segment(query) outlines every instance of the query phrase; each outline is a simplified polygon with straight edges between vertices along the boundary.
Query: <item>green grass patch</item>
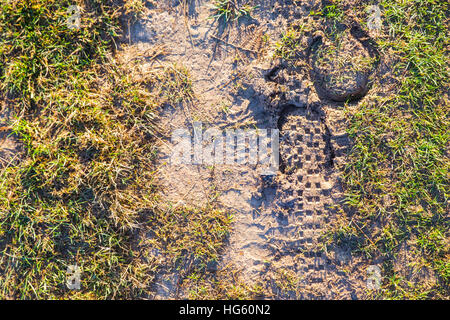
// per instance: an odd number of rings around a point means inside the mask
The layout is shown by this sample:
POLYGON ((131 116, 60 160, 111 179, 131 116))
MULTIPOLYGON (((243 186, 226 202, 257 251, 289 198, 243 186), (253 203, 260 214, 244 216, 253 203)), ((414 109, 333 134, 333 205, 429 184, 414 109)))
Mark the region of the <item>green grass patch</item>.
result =
POLYGON ((383 257, 384 278, 381 296, 389 298, 406 298, 410 299, 441 298, 449 296, 449 244, 448 193, 450 189, 448 149, 449 133, 449 105, 445 91, 448 87, 448 19, 445 15, 449 8, 446 1, 412 1, 382 1, 381 5, 384 9, 384 20, 383 31, 377 41, 385 61, 391 61, 393 68, 392 77, 397 85, 388 95, 373 95, 348 113, 350 121, 349 133, 354 143, 345 172, 344 178, 347 188, 346 204, 354 211, 335 231, 334 240, 343 240, 368 257, 383 257), (408 245, 410 258, 400 269, 394 265, 402 251, 402 245, 408 245), (425 271, 431 271, 432 276, 418 281, 413 279, 425 271))
POLYGON ((241 0, 216 0, 213 4, 213 18, 218 20, 222 19, 225 22, 234 21, 246 16, 250 16, 252 11, 257 7, 253 6, 248 3, 242 3, 241 0))
MULTIPOLYGON (((157 197, 153 160, 157 151, 155 145, 155 121, 157 108, 165 103, 178 104, 193 96, 188 73, 183 67, 173 66, 144 73, 138 68, 139 60, 122 64, 115 57, 115 40, 121 29, 119 16, 134 6, 140 7, 138 2, 125 6, 109 1, 85 1, 82 8, 81 29, 69 29, 66 24, 69 1, 14 1, 0 0, 0 94, 3 101, 16 115, 9 125, 25 147, 19 163, 0 170, 0 299, 45 299, 49 298, 118 299, 149 297, 157 273, 164 269, 176 270, 184 260, 194 258, 197 271, 216 258, 230 226, 230 219, 225 213, 209 208, 203 211, 185 208, 166 209, 157 197), (67 267, 75 264, 82 268, 81 291, 69 290, 66 286, 67 267), (151 255, 156 249, 164 254, 164 259, 156 259, 151 255)), ((183 275, 187 277, 194 269, 188 268, 183 275)))

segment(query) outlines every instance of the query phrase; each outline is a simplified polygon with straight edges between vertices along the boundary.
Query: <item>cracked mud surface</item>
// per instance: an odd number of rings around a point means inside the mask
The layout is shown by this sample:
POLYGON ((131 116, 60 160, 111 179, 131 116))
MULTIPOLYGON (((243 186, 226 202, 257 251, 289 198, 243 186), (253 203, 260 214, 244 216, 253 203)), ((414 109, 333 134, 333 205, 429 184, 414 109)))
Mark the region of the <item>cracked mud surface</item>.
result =
MULTIPOLYGON (((249 285, 262 283, 267 297, 290 299, 347 299, 362 298, 365 293, 365 269, 367 263, 350 255, 347 247, 324 248, 321 238, 335 218, 334 214, 342 199, 342 188, 339 177, 350 142, 346 134, 345 114, 333 101, 361 98, 368 89, 368 70, 362 70, 365 78, 360 80, 358 73, 347 74, 351 79, 339 86, 324 87, 326 94, 319 89, 309 66, 318 74, 326 71, 327 63, 318 64, 308 58, 308 47, 311 56, 317 55, 317 42, 311 32, 301 41, 309 46, 299 53, 296 61, 288 63, 272 59, 273 52, 263 49, 264 37, 279 39, 281 30, 310 10, 314 5, 282 7, 277 1, 268 1, 267 6, 275 6, 270 17, 262 7, 252 19, 233 28, 222 29, 211 20, 208 2, 201 2, 193 8, 188 23, 180 7, 168 11, 161 8, 152 9, 149 15, 131 29, 130 46, 124 48, 124 55, 146 57, 155 46, 163 46, 170 49, 167 55, 157 61, 158 65, 179 64, 185 66, 191 74, 195 98, 192 104, 168 107, 161 111, 161 129, 167 133, 179 128, 192 128, 193 121, 200 121, 220 130, 242 128, 280 129, 280 171, 273 181, 263 181, 260 175, 260 167, 247 165, 206 167, 193 165, 169 166, 170 139, 162 139, 157 162, 162 190, 161 196, 174 206, 187 205, 200 207, 213 204, 234 214, 233 232, 218 268, 230 267, 238 271, 249 285), (296 284, 286 288, 281 284, 287 276, 296 284)), ((182 281, 178 274, 162 271, 156 281, 154 298, 179 298, 188 295, 180 288, 182 281)), ((360 41, 351 38, 343 50, 357 50, 362 60, 374 56, 360 41)), ((341 67, 346 70, 349 61, 341 67)))

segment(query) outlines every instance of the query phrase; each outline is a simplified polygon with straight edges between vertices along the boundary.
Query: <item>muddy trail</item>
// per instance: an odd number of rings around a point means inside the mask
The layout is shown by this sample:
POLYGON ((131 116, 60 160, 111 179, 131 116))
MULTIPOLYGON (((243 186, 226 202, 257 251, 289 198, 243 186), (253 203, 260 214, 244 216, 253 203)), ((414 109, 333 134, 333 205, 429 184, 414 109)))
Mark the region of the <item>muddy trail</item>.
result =
MULTIPOLYGON (((234 216, 233 230, 219 266, 213 270, 228 268, 238 271, 249 285, 262 282, 266 297, 286 299, 350 299, 363 298, 366 291, 366 270, 368 262, 352 256, 348 247, 325 246, 323 238, 334 220, 335 212, 342 210, 343 190, 340 180, 346 155, 351 145, 346 133, 346 119, 342 107, 344 102, 358 103, 370 89, 371 78, 375 77, 378 55, 368 36, 356 24, 341 26, 345 38, 335 39, 326 35, 326 26, 321 30, 312 30, 299 37, 299 48, 289 60, 276 58, 274 44, 282 40, 282 32, 320 6, 318 1, 305 2, 301 5, 287 4, 272 0, 266 1, 248 18, 229 24, 211 19, 211 3, 207 1, 195 1, 189 6, 164 3, 148 9, 146 16, 131 25, 122 54, 126 57, 140 56, 149 57, 156 48, 164 48, 165 54, 151 60, 151 67, 182 65, 190 72, 195 98, 189 103, 167 107, 161 111, 161 131, 166 133, 162 140, 157 162, 163 199, 174 206, 187 205, 200 207, 213 204, 221 209, 229 210, 234 216), (201 122, 207 126, 222 130, 240 128, 278 129, 280 167, 276 176, 264 176, 259 165, 216 166, 212 169, 203 165, 170 165, 171 144, 169 132, 184 127, 192 129, 194 122, 201 122), (361 67, 354 68, 354 56, 361 58, 361 67), (330 52, 335 55, 330 59, 326 54, 330 52)), ((156 280, 154 298, 182 298, 188 294, 182 290, 181 274, 162 270, 156 280)))
POLYGON ((7 1, 0 6, 6 13, 0 17, 1 47, 2 102, 0 108, 0 297, 11 299, 55 298, 68 299, 275 299, 286 300, 445 299, 449 297, 448 156, 448 70, 442 67, 446 61, 446 3, 421 1, 239 0, 146 0, 67 2, 37 0, 29 2, 7 1))

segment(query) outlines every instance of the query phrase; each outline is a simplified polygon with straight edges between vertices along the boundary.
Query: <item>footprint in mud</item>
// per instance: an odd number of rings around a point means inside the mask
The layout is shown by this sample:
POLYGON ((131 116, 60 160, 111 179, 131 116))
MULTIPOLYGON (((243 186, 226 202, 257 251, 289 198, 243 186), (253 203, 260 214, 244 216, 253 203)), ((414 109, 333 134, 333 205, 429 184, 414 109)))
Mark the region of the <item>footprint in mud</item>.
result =
POLYGON ((311 66, 311 76, 314 81, 316 89, 319 95, 330 100, 340 102, 357 100, 366 95, 370 87, 369 80, 378 62, 378 52, 361 30, 357 27, 354 27, 349 30, 334 33, 328 37, 322 34, 315 37, 314 38, 308 52, 309 62, 311 66))
POLYGON ((364 31, 358 26, 349 27, 341 26, 342 30, 329 33, 327 37, 324 32, 318 31, 314 35, 309 35, 307 40, 298 40, 309 44, 307 50, 296 53, 297 59, 281 62, 266 73, 265 80, 274 85, 274 89, 270 95, 272 106, 277 109, 288 104, 304 107, 309 103, 313 103, 317 101, 307 101, 311 93, 311 89, 308 83, 313 83, 316 94, 321 98, 322 102, 331 101, 337 102, 354 101, 358 100, 365 96, 368 92, 379 62, 379 54, 376 45, 364 31))
POLYGON ((319 114, 306 109, 293 106, 286 106, 281 113, 278 123, 280 131, 280 169, 281 173, 278 179, 278 186, 274 213, 277 217, 278 225, 274 224, 266 231, 266 236, 275 254, 283 267, 292 270, 303 279, 303 284, 308 287, 315 283, 323 283, 325 278, 326 258, 318 248, 318 239, 324 230, 327 219, 328 208, 331 202, 330 195, 335 184, 329 171, 333 156, 327 138, 327 130, 320 118, 319 114))
POLYGON ((265 78, 273 89, 269 99, 280 133, 280 173, 277 179, 275 200, 272 204, 272 220, 265 232, 265 236, 279 267, 295 273, 299 277, 300 298, 324 298, 343 293, 350 297, 353 291, 350 286, 335 288, 335 292, 329 290, 333 283, 348 283, 346 276, 339 275, 332 257, 323 251, 323 243, 320 238, 328 229, 335 213, 334 206, 342 200, 342 189, 339 179, 339 167, 343 160, 350 144, 345 129, 342 112, 333 102, 355 101, 365 96, 370 88, 370 83, 378 62, 378 52, 364 32, 358 27, 346 28, 327 37, 322 33, 311 37, 309 49, 298 62, 283 63, 270 70, 265 78), (314 86, 303 85, 312 82, 314 86), (314 294, 305 294, 312 290, 314 294))

